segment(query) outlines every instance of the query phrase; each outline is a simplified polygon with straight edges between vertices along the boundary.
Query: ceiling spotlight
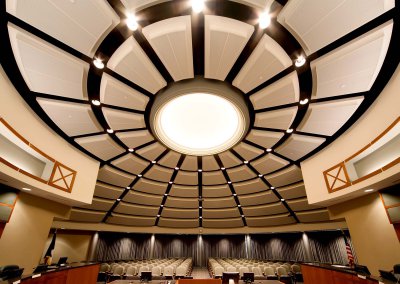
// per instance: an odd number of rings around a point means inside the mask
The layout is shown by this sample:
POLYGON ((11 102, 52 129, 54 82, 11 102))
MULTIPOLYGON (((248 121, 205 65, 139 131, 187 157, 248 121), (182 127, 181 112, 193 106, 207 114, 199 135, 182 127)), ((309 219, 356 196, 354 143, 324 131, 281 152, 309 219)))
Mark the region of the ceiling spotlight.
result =
POLYGON ((168 196, 167 192, 166 194, 165 192, 164 196, 168 196))
POLYGON ((120 199, 119 197, 117 200, 118 202, 122 200, 120 199))
POLYGON ((32 191, 30 190, 32 189, 28 188, 23 187, 22 190, 27 191, 32 191))
POLYGON ((160 207, 164 207, 164 205, 160 205, 160 207))
POLYGON ((160 217, 159 213, 157 216, 158 217, 160 217))
POLYGON ((198 172, 202 172, 202 169, 198 169, 198 172))
POLYGON ((306 105, 308 102, 309 101, 307 97, 306 99, 302 100, 301 99, 299 103, 301 104, 299 105, 306 105))
POLYGON ((272 152, 272 148, 267 148, 266 151, 268 152, 272 152))
POLYGON ((296 67, 300 67, 304 65, 306 61, 305 57, 302 55, 300 55, 295 61, 295 65, 296 67))
POLYGON ((235 194, 234 192, 233 196, 237 196, 236 192, 235 194))
POLYGON ((129 185, 128 187, 127 185, 126 189, 130 189, 129 185))
POLYGON ((246 160, 242 162, 245 164, 247 164, 250 163, 246 160))
POLYGON ((180 168, 179 167, 175 167, 175 170, 179 170, 180 168))
POLYGON ((281 202, 284 202, 286 200, 282 198, 281 200, 280 198, 281 202))
POLYGON ((202 206, 199 206, 199 209, 202 209, 202 206))
POLYGON ((276 188, 275 187, 271 187, 272 190, 276 188))
POLYGON ((221 167, 221 170, 225 170, 225 167, 221 167))
POLYGON ((294 131, 292 130, 294 129, 290 128, 286 130, 286 133, 292 133, 294 131))
POLYGON ((242 215, 240 216, 244 218, 246 216, 242 215))
POLYGON ((202 219, 202 216, 199 216, 200 219, 202 219))
POLYGON ((158 162, 154 160, 153 159, 152 163, 155 164, 158 162))
POLYGON ((261 29, 265 29, 266 28, 270 25, 271 21, 271 16, 269 15, 269 11, 264 11, 266 12, 261 13, 259 17, 259 26, 261 29))
POLYGON ((258 177, 260 177, 260 178, 264 176, 261 174, 259 174, 258 177))
POLYGON ((93 61, 93 65, 94 64, 96 68, 101 69, 105 68, 104 67, 104 64, 101 59, 97 58, 96 57, 93 61))
POLYGON ((229 181, 228 180, 228 184, 231 184, 233 182, 229 181))
POLYGON ((238 206, 239 207, 241 207, 240 203, 238 206))
POLYGON ((173 184, 173 181, 169 181, 169 184, 173 184))
POLYGON ((115 131, 112 129, 107 129, 106 131, 110 134, 111 134, 115 131))
POLYGON ((141 176, 142 178, 142 174, 138 174, 139 179, 141 176))
POLYGON ((130 152, 134 152, 134 149, 130 148, 127 150, 130 152))
POLYGON ((193 12, 197 13, 201 13, 199 12, 203 11, 205 5, 204 4, 205 1, 203 0, 191 0, 191 3, 193 12))
POLYGON ((373 192, 375 190, 373 189, 366 189, 365 192, 373 192))
POLYGON ((95 100, 95 99, 91 101, 93 105, 97 106, 101 106, 99 105, 101 104, 99 100, 95 100))
POLYGON ((127 16, 126 22, 127 26, 130 30, 135 31, 138 29, 138 25, 137 20, 135 15, 129 14, 127 16))

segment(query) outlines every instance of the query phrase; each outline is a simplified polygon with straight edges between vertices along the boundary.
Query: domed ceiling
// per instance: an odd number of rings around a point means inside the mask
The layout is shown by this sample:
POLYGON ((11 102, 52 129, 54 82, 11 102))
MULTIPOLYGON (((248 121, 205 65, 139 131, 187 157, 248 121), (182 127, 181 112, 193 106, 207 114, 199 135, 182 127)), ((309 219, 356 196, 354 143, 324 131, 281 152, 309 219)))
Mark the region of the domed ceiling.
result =
POLYGON ((1 62, 11 81, 33 110, 58 134, 86 154, 101 162, 93 204, 72 209, 71 221, 146 227, 154 226, 174 228, 218 228, 259 227, 329 221, 327 209, 308 204, 299 163, 325 147, 353 124, 369 107, 387 83, 399 62, 399 7, 389 0, 289 0, 271 1, 259 0, 225 1, 210 0, 206 1, 186 1, 116 0, 74 0, 52 1, 7 0, 2 3, 1 18, 1 62), (235 145, 218 153, 193 155, 169 149, 153 131, 150 113, 157 97, 181 84, 188 83, 195 85, 202 80, 214 85, 222 84, 240 97, 248 111, 246 132, 235 145))

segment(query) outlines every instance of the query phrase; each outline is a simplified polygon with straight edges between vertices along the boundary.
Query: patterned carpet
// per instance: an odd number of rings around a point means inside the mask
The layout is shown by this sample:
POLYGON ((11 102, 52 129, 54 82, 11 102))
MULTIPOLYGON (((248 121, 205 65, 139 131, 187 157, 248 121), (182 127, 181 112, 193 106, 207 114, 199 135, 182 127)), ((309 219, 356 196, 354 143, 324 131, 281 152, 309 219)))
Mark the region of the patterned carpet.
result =
POLYGON ((208 269, 205 267, 193 267, 193 269, 191 275, 195 279, 207 279, 211 278, 209 274, 208 269))

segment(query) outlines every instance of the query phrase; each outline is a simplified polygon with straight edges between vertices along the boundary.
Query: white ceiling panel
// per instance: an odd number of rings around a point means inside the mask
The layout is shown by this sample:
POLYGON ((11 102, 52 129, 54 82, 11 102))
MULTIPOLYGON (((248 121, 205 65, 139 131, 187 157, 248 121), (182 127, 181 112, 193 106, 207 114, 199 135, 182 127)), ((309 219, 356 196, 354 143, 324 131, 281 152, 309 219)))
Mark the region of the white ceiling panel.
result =
POLYGON ((194 228, 199 226, 199 220, 197 219, 179 219, 169 218, 165 218, 161 217, 158 223, 158 226, 162 227, 177 228, 194 228))
POLYGON ((64 97, 82 100, 87 100, 87 95, 86 82, 89 68, 89 64, 61 50, 14 25, 9 23, 8 26, 10 40, 16 62, 22 75, 30 90, 35 92, 64 97))
POLYGON ((196 197, 197 199, 199 191, 198 190, 198 186, 184 186, 173 184, 170 190, 169 195, 175 197, 192 198, 196 197))
POLYGON ((80 208, 91 209, 89 210, 107 211, 111 209, 111 208, 114 204, 115 200, 103 199, 104 198, 93 197, 92 202, 92 203, 88 205, 80 206, 80 208))
POLYGON ((114 210, 115 212, 124 214, 142 216, 147 216, 156 217, 157 214, 159 210, 159 206, 147 206, 132 204, 125 202, 120 202, 114 210))
POLYGON ((104 107, 102 110, 105 118, 109 126, 114 130, 120 130, 129 129, 142 128, 146 127, 144 117, 145 116, 141 114, 128 112, 109 108, 104 107))
POLYGON ((302 183, 299 183, 283 187, 281 187, 277 189, 278 193, 285 199, 291 199, 298 198, 306 196, 306 192, 305 190, 304 183, 300 182, 302 183))
POLYGON ((266 34, 262 38, 239 73, 233 81, 233 85, 239 88, 245 93, 247 93, 261 84, 270 79, 285 69, 292 65, 292 60, 278 43, 266 34))
POLYGON ((126 187, 130 185, 136 177, 132 175, 123 172, 115 169, 107 165, 104 165, 99 171, 98 176, 98 180, 117 186, 126 187))
POLYGON ((254 26, 248 24, 241 21, 219 16, 209 15, 205 15, 205 78, 209 78, 224 81, 229 72, 253 33, 254 31, 254 26))
POLYGON ((130 190, 123 200, 127 202, 143 205, 154 206, 160 206, 161 202, 163 198, 163 195, 159 195, 149 194, 141 192, 134 190, 130 190))
POLYGON ((135 216, 128 215, 116 213, 112 213, 110 217, 107 218, 106 223, 113 224, 129 226, 140 227, 140 226, 147 227, 153 226, 155 223, 155 217, 151 217, 135 216))
POLYGON ((282 105, 294 103, 299 101, 300 91, 298 76, 296 70, 276 82, 270 85, 250 96, 251 101, 255 110, 263 109, 282 105))
POLYGON ((147 178, 163 182, 168 182, 172 179, 171 178, 173 171, 172 169, 161 167, 157 165, 154 165, 146 172, 144 176, 147 178))
POLYGON ((217 219, 206 219, 204 218, 202 222, 203 227, 206 228, 227 228, 244 227, 243 222, 241 218, 237 218, 217 219))
POLYGON ((91 106, 87 104, 82 104, 48 99, 42 98, 37 98, 37 100, 40 105, 53 122, 65 133, 69 136, 74 136, 99 132, 103 131, 103 129, 97 120, 94 114, 91 109, 91 106))
POLYGON ((211 208, 215 209, 222 208, 236 207, 237 206, 236 202, 232 196, 228 197, 218 198, 204 198, 203 204, 203 208, 211 208))
POLYGON ((270 153, 252 162, 251 163, 251 164, 259 173, 264 174, 268 174, 281 168, 288 165, 289 163, 288 161, 274 155, 270 153))
POLYGON ((274 193, 270 190, 268 191, 264 191, 259 193, 244 195, 238 195, 240 203, 243 206, 251 206, 263 204, 266 204, 279 201, 279 200, 274 193))
POLYGON ((80 209, 76 208, 72 208, 71 211, 69 220, 79 222, 84 222, 97 223, 102 221, 105 216, 106 212, 89 210, 80 209))
POLYGON ((95 187, 94 196, 111 199, 115 200, 120 197, 124 190, 120 187, 117 187, 97 182, 95 187))
POLYGON ((150 133, 148 130, 140 130, 138 131, 122 132, 116 133, 116 136, 129 148, 135 149, 136 147, 154 140, 154 138, 150 133))
POLYGON ((237 209, 239 208, 226 208, 222 209, 204 209, 202 210, 202 214, 203 218, 210 219, 227 218, 231 218, 240 217, 240 211, 237 209))
POLYGON ((199 202, 197 198, 183 198, 173 197, 169 196, 166 200, 165 205, 166 207, 181 208, 198 208, 199 204, 199 202))
POLYGON ((192 39, 191 28, 191 16, 180 16, 171 18, 154 23, 143 28, 142 31, 144 35, 174 80, 175 81, 192 78, 194 77, 193 64, 192 39))
POLYGON ((264 153, 264 152, 265 151, 260 149, 245 143, 239 143, 238 145, 233 148, 238 154, 246 160, 248 161, 251 160, 264 153))
POLYGON ((203 197, 222 197, 231 196, 232 194, 232 193, 228 185, 226 184, 222 185, 210 186, 203 186, 202 191, 203 197))
POLYGON ((246 217, 263 216, 267 216, 277 214, 288 213, 288 212, 285 206, 280 202, 275 202, 277 203, 265 204, 266 205, 246 206, 242 207, 243 212, 246 217))
POLYGON ((254 179, 248 181, 236 183, 233 184, 235 191, 238 195, 243 195, 248 194, 265 191, 269 189, 267 185, 260 179, 254 179))
POLYGON ((210 185, 223 184, 227 182, 224 176, 222 171, 220 171, 216 170, 218 171, 208 172, 203 172, 202 177, 203 186, 204 185, 210 185))
POLYGON ((278 187, 294 183, 299 181, 303 179, 302 175, 301 170, 300 168, 294 165, 290 167, 270 175, 266 176, 266 178, 274 187, 278 187))
POLYGON ((274 151, 290 159, 295 161, 301 158, 309 153, 325 142, 325 138, 307 136, 303 135, 296 134, 292 134, 285 142, 278 147, 278 148, 274 151))
POLYGON ((226 170, 231 181, 234 182, 240 181, 247 180, 254 178, 257 176, 250 168, 245 165, 241 166, 226 170))
POLYGON ((166 192, 167 184, 150 180, 144 178, 140 178, 135 184, 133 187, 134 190, 152 194, 161 195, 165 193, 166 192))
POLYGON ((336 49, 311 63, 311 68, 313 76, 313 98, 320 98, 336 96, 353 93, 369 91, 375 81, 381 68, 387 52, 391 37, 393 26, 393 21, 391 20, 371 31, 336 49))
POLYGON ((316 210, 301 212, 296 212, 296 216, 297 216, 300 222, 304 223, 321 222, 325 222, 330 220, 329 214, 328 210, 324 209, 320 209, 322 210, 316 210))
POLYGON ((198 183, 198 173, 196 172, 192 172, 184 171, 180 170, 177 174, 177 175, 174 181, 175 183, 183 185, 197 185, 198 183))
POLYGON ((132 154, 129 153, 111 162, 113 165, 121 169, 136 175, 140 174, 149 164, 149 162, 138 157, 132 154))
POLYGON ((165 2, 171 1, 173 0, 121 0, 122 4, 124 5, 126 9, 133 13, 134 12, 139 11, 146 8, 151 6, 154 5, 165 2))
POLYGON ((267 131, 259 130, 251 130, 246 139, 247 140, 257 144, 265 148, 265 149, 272 148, 284 135, 284 133, 267 131))
POLYGON ((106 73, 103 73, 101 81, 100 90, 100 102, 106 104, 111 105, 138 110, 144 111, 149 100, 149 97, 146 96, 125 84, 115 79, 106 73))
POLYGON ((162 88, 166 86, 166 82, 159 72, 133 37, 131 36, 115 51, 108 62, 107 67, 146 90, 153 94, 157 92, 162 88))
POLYGON ((296 223, 296 220, 292 217, 287 214, 282 214, 280 215, 267 216, 259 217, 246 217, 246 221, 248 226, 251 227, 266 227, 270 226, 287 225, 291 224, 296 223))
POLYGON ((11 0, 6 0, 7 12, 17 17, 40 30, 79 51, 91 57, 94 53, 105 36, 119 23, 120 19, 111 7, 106 1, 102 0, 70 1, 49 1, 41 0, 37 1, 11 0), (90 10, 90 13, 85 12, 90 10))
POLYGON ((199 212, 198 208, 194 209, 181 209, 164 207, 161 214, 161 217, 173 218, 184 219, 197 219, 198 222, 199 212))
POLYGON ((78 138, 74 141, 78 143, 78 144, 94 155, 98 157, 103 160, 108 160, 126 151, 120 146, 107 134, 103 134, 94 136, 78 138))
POLYGON ((351 117, 358 108, 363 101, 364 97, 356 97, 340 100, 330 101, 310 104, 306 114, 301 123, 297 129, 298 130, 303 132, 314 133, 331 136, 343 126, 351 117))
POLYGON ((278 16, 278 22, 291 32, 302 45, 307 55, 313 53, 318 50, 368 22, 394 7, 394 0, 332 0, 328 1, 298 0, 290 0, 284 7, 278 16))
POLYGON ((153 161, 157 159, 166 149, 165 147, 158 142, 152 144, 140 149, 135 152, 150 161, 153 161))
POLYGON ((289 128, 294 120, 297 113, 298 107, 292 107, 288 108, 276 110, 266 112, 256 113, 254 125, 257 127, 277 129, 285 130, 289 128))

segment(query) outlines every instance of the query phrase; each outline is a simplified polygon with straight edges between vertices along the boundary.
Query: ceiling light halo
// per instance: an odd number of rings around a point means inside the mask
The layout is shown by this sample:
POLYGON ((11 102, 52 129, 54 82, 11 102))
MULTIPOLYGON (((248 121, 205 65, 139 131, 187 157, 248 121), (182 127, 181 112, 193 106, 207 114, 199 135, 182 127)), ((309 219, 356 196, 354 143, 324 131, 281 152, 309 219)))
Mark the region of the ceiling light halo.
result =
POLYGON ((250 118, 248 106, 243 95, 237 90, 225 83, 208 80, 198 77, 193 80, 185 82, 176 83, 157 95, 152 106, 149 119, 151 131, 165 146, 180 153, 197 156, 213 155, 227 150, 235 145, 242 140, 249 130, 250 118))

